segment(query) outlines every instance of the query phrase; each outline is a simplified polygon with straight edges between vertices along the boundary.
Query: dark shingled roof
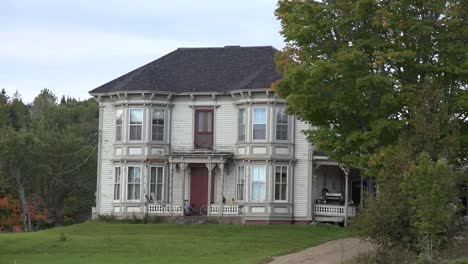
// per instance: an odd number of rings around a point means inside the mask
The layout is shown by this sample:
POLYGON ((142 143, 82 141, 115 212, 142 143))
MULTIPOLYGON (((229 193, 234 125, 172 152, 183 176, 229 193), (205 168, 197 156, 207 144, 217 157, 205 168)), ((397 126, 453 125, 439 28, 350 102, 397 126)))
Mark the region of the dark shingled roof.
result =
POLYGON ((227 46, 218 48, 180 48, 154 61, 90 91, 92 94, 122 91, 150 91, 181 92, 227 92, 233 90, 255 88, 270 88, 271 84, 277 80, 281 79, 281 75, 276 71, 274 57, 277 50, 271 46, 253 47, 227 46))

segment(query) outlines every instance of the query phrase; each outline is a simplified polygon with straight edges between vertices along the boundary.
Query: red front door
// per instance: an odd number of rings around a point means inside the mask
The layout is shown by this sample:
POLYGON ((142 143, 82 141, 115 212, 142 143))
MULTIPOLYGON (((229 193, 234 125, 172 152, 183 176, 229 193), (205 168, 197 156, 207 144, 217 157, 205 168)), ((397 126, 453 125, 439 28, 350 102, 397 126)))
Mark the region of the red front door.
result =
MULTIPOLYGON (((208 171, 205 166, 201 167, 197 167, 193 166, 191 169, 190 192, 190 202, 193 207, 198 209, 202 205, 207 204, 208 196, 208 171)), ((214 177, 212 177, 211 194, 211 201, 213 201, 214 193, 214 180, 213 182, 214 177)))

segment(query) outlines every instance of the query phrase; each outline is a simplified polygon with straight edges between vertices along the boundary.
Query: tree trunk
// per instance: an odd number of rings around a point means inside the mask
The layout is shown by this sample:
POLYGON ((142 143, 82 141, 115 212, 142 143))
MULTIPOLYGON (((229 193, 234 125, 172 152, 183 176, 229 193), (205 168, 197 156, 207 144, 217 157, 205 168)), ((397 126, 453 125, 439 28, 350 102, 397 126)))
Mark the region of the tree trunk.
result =
POLYGON ((23 220, 24 230, 27 231, 32 231, 31 219, 30 214, 29 207, 27 203, 26 196, 24 189, 24 187, 21 181, 21 176, 20 169, 14 166, 11 166, 11 173, 14 178, 16 183, 17 189, 22 206, 23 216, 23 220))

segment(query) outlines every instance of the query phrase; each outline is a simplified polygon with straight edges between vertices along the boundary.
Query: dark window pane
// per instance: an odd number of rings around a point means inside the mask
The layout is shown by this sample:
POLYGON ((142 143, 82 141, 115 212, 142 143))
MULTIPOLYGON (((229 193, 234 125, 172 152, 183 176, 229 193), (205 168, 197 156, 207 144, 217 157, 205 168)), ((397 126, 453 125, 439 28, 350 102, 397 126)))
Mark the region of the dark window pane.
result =
POLYGON ((162 199, 162 184, 157 184, 156 200, 159 201, 163 200, 162 199))
POLYGON ((158 170, 157 179, 157 183, 162 183, 163 181, 163 169, 162 167, 158 167, 157 170, 158 170))
POLYGON ((280 200, 280 188, 281 184, 275 184, 275 200, 280 200))
POLYGON ((253 139, 256 140, 266 139, 266 125, 264 124, 254 124, 253 127, 253 139))
POLYGON ((238 118, 238 127, 239 125, 238 133, 238 140, 242 140, 241 141, 245 140, 245 126, 246 122, 245 113, 245 109, 239 109, 238 118))
POLYGON ((281 200, 286 200, 287 188, 287 184, 282 184, 281 187, 281 200))
POLYGON ((157 125, 153 125, 152 128, 152 140, 155 141, 163 141, 164 139, 164 126, 157 125))
POLYGON ((242 141, 245 140, 245 125, 239 125, 238 138, 238 140, 242 141))
POLYGON ((118 126, 116 126, 116 141, 121 141, 122 139, 122 126, 120 125, 118 126))
POLYGON ((152 124, 155 125, 164 125, 164 110, 155 110, 154 112, 153 110, 152 120, 152 124))

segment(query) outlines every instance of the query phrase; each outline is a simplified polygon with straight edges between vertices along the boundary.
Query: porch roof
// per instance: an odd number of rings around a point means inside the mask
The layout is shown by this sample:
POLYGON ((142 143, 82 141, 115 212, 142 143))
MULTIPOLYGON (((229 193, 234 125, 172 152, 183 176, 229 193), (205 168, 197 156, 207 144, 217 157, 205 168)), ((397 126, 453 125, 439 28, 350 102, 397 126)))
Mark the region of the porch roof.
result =
POLYGON ((207 151, 191 151, 189 152, 173 152, 166 154, 170 162, 198 163, 225 163, 226 161, 234 156, 234 153, 229 152, 207 151))

